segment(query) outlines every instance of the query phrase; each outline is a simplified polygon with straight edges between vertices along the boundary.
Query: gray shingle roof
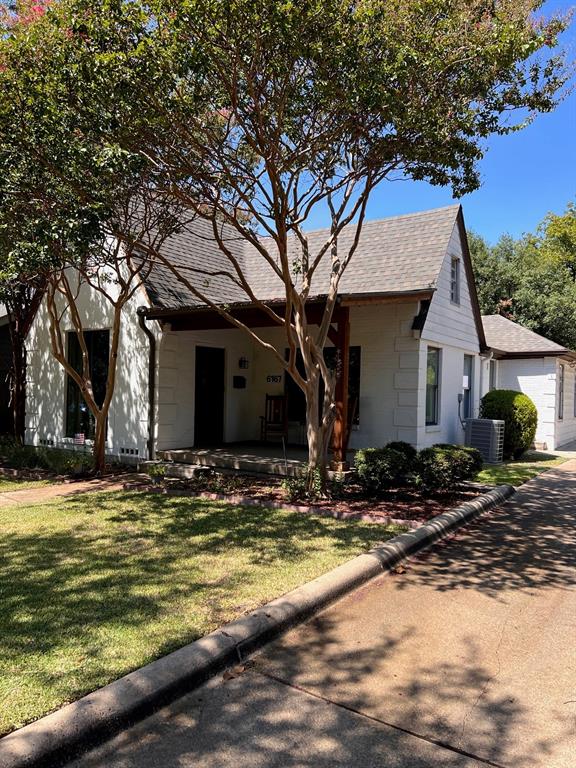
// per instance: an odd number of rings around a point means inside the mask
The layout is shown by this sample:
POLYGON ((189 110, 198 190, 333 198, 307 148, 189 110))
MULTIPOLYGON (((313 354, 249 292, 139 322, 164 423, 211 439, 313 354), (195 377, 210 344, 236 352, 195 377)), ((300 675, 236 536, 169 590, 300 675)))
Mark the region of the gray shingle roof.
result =
POLYGON ((566 348, 528 329, 523 326, 500 315, 481 316, 487 345, 497 352, 519 356, 523 354, 532 355, 539 353, 546 355, 562 355, 568 352, 566 348))
MULTIPOLYGON (((443 260, 457 219, 459 205, 379 220, 365 222, 358 248, 340 282, 340 295, 373 295, 419 291, 435 288, 443 260)), ((190 278, 191 282, 214 302, 232 304, 249 302, 248 295, 231 280, 230 261, 218 250, 207 222, 197 221, 192 228, 173 237, 163 247, 164 255, 190 278)), ((225 229, 227 243, 241 264, 257 297, 262 300, 285 299, 282 283, 254 247, 238 239, 238 234, 230 228, 225 229)), ((198 306, 202 303, 165 267, 156 267, 146 283, 153 306, 171 309, 198 306)), ((330 269, 330 256, 327 252, 318 268, 313 281, 311 295, 322 296, 327 292, 330 269)), ((328 228, 308 233, 311 256, 317 253, 329 234, 328 228)), ((339 250, 344 254, 352 242, 355 227, 349 226, 339 237, 339 250)), ((295 239, 289 244, 296 262, 300 252, 300 244, 295 239)))

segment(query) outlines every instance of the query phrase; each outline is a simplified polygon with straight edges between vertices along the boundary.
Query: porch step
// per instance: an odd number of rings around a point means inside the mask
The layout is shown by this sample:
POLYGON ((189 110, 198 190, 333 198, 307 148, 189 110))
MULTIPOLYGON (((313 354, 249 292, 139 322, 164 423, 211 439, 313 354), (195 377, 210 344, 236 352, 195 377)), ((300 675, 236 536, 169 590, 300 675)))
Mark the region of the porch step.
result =
POLYGON ((231 451, 224 449, 178 449, 157 452, 158 459, 182 466, 189 465, 200 467, 209 467, 226 470, 234 470, 254 474, 269 474, 294 477, 303 475, 305 471, 305 462, 295 459, 263 455, 258 453, 242 452, 237 450, 231 451))

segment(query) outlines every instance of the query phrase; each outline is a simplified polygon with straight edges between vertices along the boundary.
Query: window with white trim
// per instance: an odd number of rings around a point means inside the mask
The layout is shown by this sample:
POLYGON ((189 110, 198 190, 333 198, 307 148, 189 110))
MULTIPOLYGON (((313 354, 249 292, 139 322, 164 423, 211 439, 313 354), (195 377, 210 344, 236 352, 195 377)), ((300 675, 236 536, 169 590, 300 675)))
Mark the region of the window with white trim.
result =
POLYGON ((440 359, 441 351, 437 348, 429 347, 427 353, 426 390, 426 426, 438 425, 439 421, 440 383, 440 359))
POLYGON ((491 391, 497 388, 497 361, 493 359, 489 361, 489 390, 491 391))
POLYGON ((474 357, 471 355, 464 355, 463 378, 463 418, 472 418, 472 393, 474 369, 474 357))
POLYGON ((564 395, 565 373, 563 364, 559 364, 558 387, 558 419, 562 420, 564 416, 564 395))
POLYGON ((460 304, 460 259, 452 256, 451 263, 450 292, 450 298, 452 303, 456 304, 460 304))

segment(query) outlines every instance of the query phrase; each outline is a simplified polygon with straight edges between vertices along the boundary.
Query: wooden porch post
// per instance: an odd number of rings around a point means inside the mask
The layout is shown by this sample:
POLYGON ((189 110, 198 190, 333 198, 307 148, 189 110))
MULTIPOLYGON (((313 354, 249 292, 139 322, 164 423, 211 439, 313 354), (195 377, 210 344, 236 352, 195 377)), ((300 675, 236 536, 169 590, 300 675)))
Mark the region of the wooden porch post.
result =
POLYGON ((338 360, 338 375, 335 392, 336 410, 336 417, 333 430, 333 455, 332 468, 336 471, 343 471, 349 468, 346 458, 346 453, 348 441, 348 403, 350 348, 350 331, 349 308, 344 306, 338 314, 338 330, 335 336, 338 360))

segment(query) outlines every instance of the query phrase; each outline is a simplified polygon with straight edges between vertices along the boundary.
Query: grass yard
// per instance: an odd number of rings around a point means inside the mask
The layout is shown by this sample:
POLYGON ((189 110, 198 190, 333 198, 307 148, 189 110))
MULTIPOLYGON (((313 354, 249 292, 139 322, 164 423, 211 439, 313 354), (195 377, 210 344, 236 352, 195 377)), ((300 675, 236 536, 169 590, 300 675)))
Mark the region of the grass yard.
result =
POLYGON ((542 452, 532 451, 527 453, 518 460, 507 461, 499 465, 486 466, 477 476, 476 481, 492 485, 509 484, 516 486, 520 485, 546 470, 564 463, 567 459, 542 452))
POLYGON ((256 507, 244 508, 197 499, 133 493, 87 493, 34 506, 0 508, 0 735, 13 730, 210 631, 229 620, 313 578, 399 532, 395 527, 318 517, 256 507))
POLYGON ((0 493, 3 493, 33 488, 44 486, 50 484, 50 480, 32 480, 15 477, 0 475, 0 493))

